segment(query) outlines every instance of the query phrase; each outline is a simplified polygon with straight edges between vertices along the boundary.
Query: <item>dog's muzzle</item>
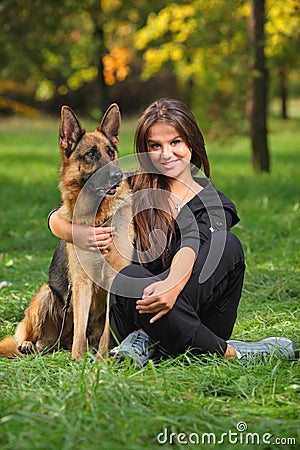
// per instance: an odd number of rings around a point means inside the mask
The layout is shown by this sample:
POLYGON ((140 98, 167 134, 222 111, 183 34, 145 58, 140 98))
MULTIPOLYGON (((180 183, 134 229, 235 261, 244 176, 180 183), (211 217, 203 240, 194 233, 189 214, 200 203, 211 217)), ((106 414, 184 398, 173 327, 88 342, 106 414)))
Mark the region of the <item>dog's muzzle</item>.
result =
POLYGON ((107 167, 105 166, 93 174, 87 181, 88 188, 93 192, 101 193, 106 196, 112 196, 116 194, 116 189, 121 185, 123 177, 123 173, 120 168, 112 164, 108 164, 107 167))

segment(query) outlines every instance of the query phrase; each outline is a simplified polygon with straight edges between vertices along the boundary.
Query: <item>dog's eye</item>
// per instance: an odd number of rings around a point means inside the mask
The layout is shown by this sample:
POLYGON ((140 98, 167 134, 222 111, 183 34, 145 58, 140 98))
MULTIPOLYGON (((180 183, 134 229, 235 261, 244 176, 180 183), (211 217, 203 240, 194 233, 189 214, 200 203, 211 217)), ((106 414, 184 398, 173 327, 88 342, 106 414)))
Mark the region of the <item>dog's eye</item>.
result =
POLYGON ((110 159, 113 160, 114 160, 115 152, 113 149, 109 148, 107 148, 107 153, 110 159))
POLYGON ((85 157, 90 158, 94 158, 96 154, 97 150, 97 148, 98 147, 94 146, 85 153, 85 157))

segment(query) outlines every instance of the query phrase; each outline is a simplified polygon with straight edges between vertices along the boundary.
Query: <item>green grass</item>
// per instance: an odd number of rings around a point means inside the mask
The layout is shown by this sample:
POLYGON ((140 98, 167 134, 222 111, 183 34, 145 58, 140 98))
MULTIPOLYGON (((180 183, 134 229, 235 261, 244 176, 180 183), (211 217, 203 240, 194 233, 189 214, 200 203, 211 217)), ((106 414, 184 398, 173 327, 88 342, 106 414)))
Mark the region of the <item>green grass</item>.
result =
MULTIPOLYGON (((33 356, 20 360, 0 360, 1 399, 0 408, 0 445, 3 450, 19 449, 60 450, 168 448, 235 448, 244 449, 297 448, 300 442, 299 427, 299 397, 300 387, 299 362, 289 362, 274 358, 246 366, 215 358, 193 358, 187 354, 177 359, 151 363, 138 372, 128 364, 118 365, 112 362, 94 363, 90 354, 83 363, 73 362, 67 351, 45 356, 33 356), (167 443, 159 444, 156 437, 168 429, 167 443), (236 431, 239 421, 247 424, 247 432, 236 431), (176 437, 180 433, 186 433, 187 444, 180 443, 176 437)), ((251 170, 249 140, 240 137, 224 142, 206 142, 212 167, 212 179, 216 186, 235 201, 241 220, 235 231, 242 241, 246 253, 247 270, 243 295, 233 337, 254 340, 272 335, 286 335, 300 342, 299 325, 299 250, 300 246, 299 155, 300 141, 299 120, 284 122, 273 119, 271 123, 270 146, 272 157, 272 174, 256 175, 251 170)), ((14 119, 0 121, 0 205, 0 281, 8 280, 13 285, 0 291, 0 338, 13 332, 16 324, 23 316, 24 310, 41 283, 47 280, 47 272, 56 241, 47 228, 46 217, 49 211, 60 200, 57 188, 59 157, 57 142, 58 121, 48 118, 39 121, 14 119)), ((122 128, 121 155, 132 152, 132 124, 125 122, 122 128)))

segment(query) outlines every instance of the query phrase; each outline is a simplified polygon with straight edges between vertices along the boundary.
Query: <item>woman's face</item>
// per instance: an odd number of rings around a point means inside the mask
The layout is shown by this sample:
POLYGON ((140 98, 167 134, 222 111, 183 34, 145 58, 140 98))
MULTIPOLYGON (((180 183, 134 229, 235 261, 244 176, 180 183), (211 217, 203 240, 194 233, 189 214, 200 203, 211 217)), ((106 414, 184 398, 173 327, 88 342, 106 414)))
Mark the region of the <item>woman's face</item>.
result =
POLYGON ((188 171, 190 174, 190 164, 192 152, 178 132, 174 127, 163 122, 158 122, 149 128, 147 139, 147 149, 154 167, 161 173, 169 177, 179 179, 182 175, 188 171))

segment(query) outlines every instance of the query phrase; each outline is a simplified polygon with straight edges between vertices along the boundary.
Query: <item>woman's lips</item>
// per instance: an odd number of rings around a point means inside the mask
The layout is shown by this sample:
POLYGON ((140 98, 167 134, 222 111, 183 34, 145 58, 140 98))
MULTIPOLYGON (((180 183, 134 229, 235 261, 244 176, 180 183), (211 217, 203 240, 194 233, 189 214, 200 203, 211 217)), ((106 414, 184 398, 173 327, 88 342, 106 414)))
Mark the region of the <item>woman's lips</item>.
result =
POLYGON ((171 169, 178 163, 178 159, 169 161, 163 162, 161 162, 161 165, 166 169, 171 169))

